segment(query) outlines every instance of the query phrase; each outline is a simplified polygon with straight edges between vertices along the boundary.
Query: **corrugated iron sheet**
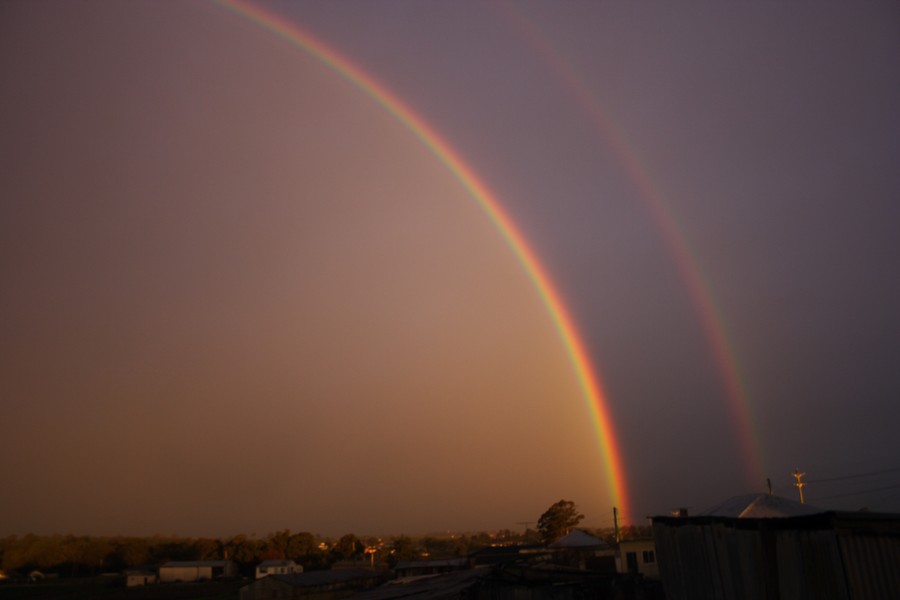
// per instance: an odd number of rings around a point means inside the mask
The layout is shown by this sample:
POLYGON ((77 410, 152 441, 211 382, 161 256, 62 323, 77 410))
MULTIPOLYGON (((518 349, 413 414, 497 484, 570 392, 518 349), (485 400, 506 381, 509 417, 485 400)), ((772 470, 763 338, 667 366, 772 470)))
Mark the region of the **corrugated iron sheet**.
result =
POLYGON ((739 519, 718 517, 654 518, 653 529, 661 577, 668 600, 895 600, 900 599, 900 515, 880 515, 864 513, 823 513, 811 516, 765 519, 739 519))

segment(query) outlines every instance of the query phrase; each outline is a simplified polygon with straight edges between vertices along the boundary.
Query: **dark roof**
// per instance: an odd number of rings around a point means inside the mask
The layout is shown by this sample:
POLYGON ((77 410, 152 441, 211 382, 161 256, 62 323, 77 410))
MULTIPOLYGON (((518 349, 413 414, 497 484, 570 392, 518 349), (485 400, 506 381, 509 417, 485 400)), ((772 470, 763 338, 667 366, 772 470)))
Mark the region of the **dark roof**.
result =
POLYGON ((460 597, 462 591, 472 587, 491 574, 492 568, 482 568, 452 572, 445 574, 425 576, 391 582, 374 589, 362 592, 353 596, 353 600, 390 600, 396 598, 402 598, 406 600, 439 600, 460 597))
POLYGON ((460 558, 435 560, 400 561, 395 565, 395 570, 422 568, 455 567, 468 565, 468 559, 464 557, 460 558))
POLYGON ((271 579, 288 584, 294 587, 311 587, 351 581, 357 579, 378 578, 380 575, 372 571, 364 569, 341 569, 339 570, 332 570, 314 571, 292 574, 275 574, 269 575, 264 579, 271 579))
POLYGON ((705 525, 717 523, 738 529, 758 529, 764 527, 770 530, 815 529, 831 529, 837 527, 855 531, 875 531, 879 532, 890 531, 894 535, 900 536, 900 514, 844 511, 828 511, 808 515, 780 518, 740 518, 705 515, 690 517, 677 517, 673 516, 653 517, 653 523, 676 527, 687 525, 705 525))
POLYGON ((227 560, 208 560, 202 561, 170 561, 162 565, 162 567, 224 567, 234 561, 227 560))
POLYGON ((568 549, 575 548, 590 549, 605 548, 609 545, 602 540, 581 530, 575 530, 561 537, 549 545, 550 548, 568 549))
POLYGON ((550 553, 547 548, 541 545, 515 545, 513 546, 488 546, 472 552, 468 556, 478 565, 499 564, 517 561, 524 558, 532 558, 538 555, 550 553))

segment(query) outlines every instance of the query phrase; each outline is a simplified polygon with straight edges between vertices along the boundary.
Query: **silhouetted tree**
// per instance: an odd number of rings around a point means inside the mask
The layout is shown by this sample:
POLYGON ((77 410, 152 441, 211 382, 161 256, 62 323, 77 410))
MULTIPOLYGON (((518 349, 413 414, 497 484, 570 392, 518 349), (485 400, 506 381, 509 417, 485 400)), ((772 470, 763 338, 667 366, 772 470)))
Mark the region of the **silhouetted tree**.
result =
POLYGON ((408 536, 402 535, 393 539, 391 546, 391 552, 388 559, 388 563, 392 567, 396 566, 397 562, 404 560, 414 560, 420 557, 421 553, 416 543, 408 536))
POLYGON ((435 559, 451 558, 463 556, 468 552, 468 544, 461 537, 448 537, 444 538, 428 537, 424 537, 421 543, 430 558, 435 559))
POLYGON ((287 558, 287 551, 291 536, 290 530, 286 529, 281 531, 277 531, 269 535, 265 543, 264 554, 263 558, 268 559, 283 559, 287 558))
POLYGON ((537 526, 544 543, 550 543, 556 539, 570 532, 585 516, 578 512, 574 502, 566 500, 560 500, 543 513, 539 519, 537 526))
POLYGON ((228 553, 228 558, 237 562, 247 564, 259 561, 261 550, 260 545, 257 541, 249 539, 246 535, 241 534, 230 538, 225 543, 225 549, 228 553))
POLYGON ((116 552, 121 558, 126 567, 131 567, 148 564, 150 561, 150 546, 147 539, 143 538, 126 538, 119 541, 116 552))
POLYGON ((286 558, 294 560, 303 566, 306 570, 320 568, 325 564, 325 554, 319 547, 319 541, 312 533, 306 532, 299 532, 290 536, 287 542, 285 552, 286 558))
POLYGON ((365 546, 357 536, 353 534, 346 534, 340 538, 332 549, 332 555, 337 560, 347 560, 357 558, 364 554, 365 546))
POLYGON ((219 559, 220 548, 216 540, 205 538, 200 538, 193 541, 193 548, 194 554, 197 560, 214 560, 219 559))

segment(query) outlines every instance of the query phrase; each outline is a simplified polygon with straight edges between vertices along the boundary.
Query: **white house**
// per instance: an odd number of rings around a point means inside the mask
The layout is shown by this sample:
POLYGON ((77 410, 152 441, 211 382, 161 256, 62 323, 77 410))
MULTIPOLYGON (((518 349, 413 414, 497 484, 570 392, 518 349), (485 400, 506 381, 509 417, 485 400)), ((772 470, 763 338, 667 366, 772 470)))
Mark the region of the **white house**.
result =
POLYGON ((617 569, 619 573, 640 574, 647 578, 660 579, 659 568, 656 557, 655 543, 653 539, 640 539, 619 542, 619 555, 617 559, 617 569))
POLYGON ((297 564, 292 560, 267 560, 262 562, 256 567, 255 578, 259 579, 268 575, 276 574, 283 575, 287 575, 303 572, 303 567, 297 564))

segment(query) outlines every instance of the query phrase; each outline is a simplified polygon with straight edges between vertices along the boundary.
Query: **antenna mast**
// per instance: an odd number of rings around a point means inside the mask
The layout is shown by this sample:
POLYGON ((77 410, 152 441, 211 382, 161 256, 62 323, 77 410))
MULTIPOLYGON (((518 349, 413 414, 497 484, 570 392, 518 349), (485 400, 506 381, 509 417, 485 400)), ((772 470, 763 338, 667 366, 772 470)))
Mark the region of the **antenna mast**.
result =
POLYGON ((620 534, 618 518, 618 512, 617 507, 613 506, 614 533, 615 531, 615 541, 617 544, 621 541, 620 534))
POLYGON ((800 479, 806 475, 805 471, 800 473, 799 468, 795 468, 795 470, 792 474, 797 481, 793 485, 798 488, 800 504, 804 504, 803 487, 808 484, 800 479))

